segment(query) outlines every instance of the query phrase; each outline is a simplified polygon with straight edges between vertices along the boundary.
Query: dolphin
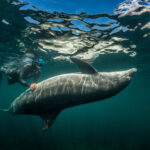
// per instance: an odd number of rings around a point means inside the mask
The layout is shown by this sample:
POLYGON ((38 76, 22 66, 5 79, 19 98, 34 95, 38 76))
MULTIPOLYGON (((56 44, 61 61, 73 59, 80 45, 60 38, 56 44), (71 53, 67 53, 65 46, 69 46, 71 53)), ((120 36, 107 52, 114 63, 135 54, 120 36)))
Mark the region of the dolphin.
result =
POLYGON ((78 105, 84 104, 101 100, 111 97, 115 95, 125 88, 130 83, 132 75, 137 71, 136 68, 129 69, 129 70, 114 72, 99 72, 88 63, 76 57, 71 57, 72 61, 77 64, 81 72, 82 73, 73 73, 58 75, 47 79, 37 84, 37 88, 33 91, 28 89, 13 101, 9 108, 10 109, 1 109, 1 111, 9 112, 14 115, 24 114, 31 115, 37 115, 41 117, 44 121, 44 125, 43 130, 48 129, 52 124, 60 112, 66 108, 78 105))

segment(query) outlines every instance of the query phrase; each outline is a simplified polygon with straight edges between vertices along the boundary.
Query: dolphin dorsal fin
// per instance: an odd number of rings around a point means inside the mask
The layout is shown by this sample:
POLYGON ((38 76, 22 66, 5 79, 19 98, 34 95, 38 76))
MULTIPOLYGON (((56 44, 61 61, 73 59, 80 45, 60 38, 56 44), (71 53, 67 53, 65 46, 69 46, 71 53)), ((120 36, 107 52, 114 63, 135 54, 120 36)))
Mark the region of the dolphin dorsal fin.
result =
POLYGON ((54 112, 50 114, 45 114, 41 116, 44 121, 44 125, 42 129, 44 131, 48 129, 53 123, 60 112, 59 110, 58 112, 54 112))
POLYGON ((89 64, 86 62, 82 60, 78 57, 70 57, 70 58, 73 62, 77 64, 81 72, 87 74, 94 74, 98 73, 95 68, 94 68, 89 64))

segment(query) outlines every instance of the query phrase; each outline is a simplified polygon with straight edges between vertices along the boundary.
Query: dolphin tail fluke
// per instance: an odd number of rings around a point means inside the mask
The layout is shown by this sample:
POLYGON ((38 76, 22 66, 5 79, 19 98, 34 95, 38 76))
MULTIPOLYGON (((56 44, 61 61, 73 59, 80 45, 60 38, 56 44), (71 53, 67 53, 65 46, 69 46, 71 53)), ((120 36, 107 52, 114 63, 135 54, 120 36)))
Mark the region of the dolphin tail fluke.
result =
POLYGON ((54 112, 50 114, 46 114, 42 116, 41 116, 44 121, 44 127, 41 129, 44 131, 48 129, 53 123, 60 112, 59 110, 58 112, 54 112))
POLYGON ((0 109, 1 112, 9 112, 9 109, 0 109))

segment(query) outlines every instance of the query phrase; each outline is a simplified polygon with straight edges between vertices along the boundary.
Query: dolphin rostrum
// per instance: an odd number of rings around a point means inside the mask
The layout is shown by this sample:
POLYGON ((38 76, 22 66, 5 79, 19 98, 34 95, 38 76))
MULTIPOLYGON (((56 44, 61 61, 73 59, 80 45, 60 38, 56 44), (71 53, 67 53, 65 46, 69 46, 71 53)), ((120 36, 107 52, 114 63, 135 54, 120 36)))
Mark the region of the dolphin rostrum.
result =
POLYGON ((49 128, 58 115, 63 109, 73 106, 84 104, 101 100, 111 97, 115 95, 125 88, 129 83, 131 79, 132 74, 136 72, 136 69, 134 68, 128 70, 116 72, 97 72, 92 66, 76 57, 72 57, 71 60, 78 65, 79 69, 80 69, 81 73, 76 73, 64 74, 52 77, 41 82, 37 84, 37 88, 33 91, 28 89, 13 101, 9 109, 1 109, 1 111, 5 111, 9 112, 14 115, 23 114, 36 115, 41 116, 44 121, 44 130, 49 128))

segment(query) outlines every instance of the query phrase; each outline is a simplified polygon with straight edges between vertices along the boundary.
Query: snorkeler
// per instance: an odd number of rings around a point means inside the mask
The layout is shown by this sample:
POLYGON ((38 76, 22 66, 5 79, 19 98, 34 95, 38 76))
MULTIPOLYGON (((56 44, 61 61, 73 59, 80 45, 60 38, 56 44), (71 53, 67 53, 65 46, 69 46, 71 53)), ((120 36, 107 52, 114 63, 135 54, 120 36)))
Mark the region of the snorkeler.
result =
POLYGON ((7 76, 8 84, 13 84, 17 82, 18 82, 23 85, 28 87, 32 90, 35 90, 36 88, 36 84, 38 79, 40 75, 40 67, 44 65, 45 63, 44 59, 38 58, 32 53, 26 53, 19 61, 17 64, 17 67, 13 68, 6 68, 2 67, 0 70, 0 80, 2 80, 2 73, 3 73, 7 76), (30 84, 25 81, 25 79, 33 77, 33 83, 30 84))

